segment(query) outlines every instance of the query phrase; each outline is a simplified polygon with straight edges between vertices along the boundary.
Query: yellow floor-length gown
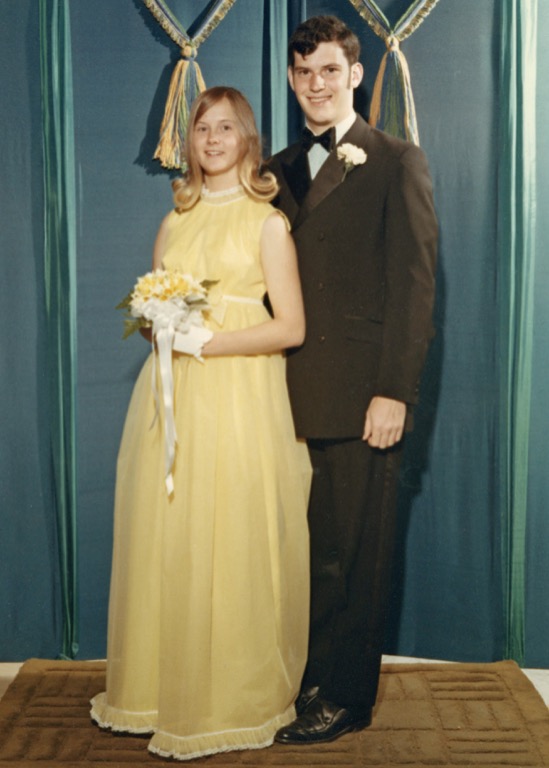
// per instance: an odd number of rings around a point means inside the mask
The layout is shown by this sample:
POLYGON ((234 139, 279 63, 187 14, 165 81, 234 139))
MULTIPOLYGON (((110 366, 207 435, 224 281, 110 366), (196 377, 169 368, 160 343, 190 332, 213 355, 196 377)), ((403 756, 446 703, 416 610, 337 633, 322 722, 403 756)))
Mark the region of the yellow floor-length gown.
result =
MULTIPOLYGON (((162 419, 154 421, 155 405, 151 383, 152 356, 147 360, 136 383, 127 416, 117 466, 113 565, 109 613, 107 689, 92 700, 92 719, 115 732, 152 733, 150 751, 183 760, 222 751, 269 746, 277 729, 291 720, 307 653, 309 581, 308 535, 306 513, 311 471, 305 444, 296 441, 285 382, 285 361, 282 354, 195 359, 181 354, 173 359, 175 417, 178 440, 173 472, 175 491, 169 499, 166 492, 162 419)), ((162 266, 192 273, 197 279, 219 280, 213 292, 221 299, 208 323, 215 330, 238 330, 269 319, 261 300, 266 289, 260 260, 259 243, 263 222, 274 210, 269 204, 253 201, 239 188, 220 194, 206 194, 190 212, 171 212, 162 266)))

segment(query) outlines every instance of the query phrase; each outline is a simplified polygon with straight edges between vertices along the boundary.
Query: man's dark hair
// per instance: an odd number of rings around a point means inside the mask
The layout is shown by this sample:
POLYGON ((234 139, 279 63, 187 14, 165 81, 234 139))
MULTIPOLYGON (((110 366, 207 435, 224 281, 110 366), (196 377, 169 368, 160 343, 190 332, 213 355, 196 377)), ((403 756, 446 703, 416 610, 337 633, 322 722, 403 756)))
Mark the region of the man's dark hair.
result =
POLYGON ((335 16, 323 15, 309 18, 298 26, 290 38, 288 46, 288 63, 290 67, 294 67, 294 52, 298 53, 304 57, 314 52, 320 43, 327 42, 335 42, 340 45, 350 66, 358 61, 360 53, 360 44, 358 38, 347 25, 335 16))

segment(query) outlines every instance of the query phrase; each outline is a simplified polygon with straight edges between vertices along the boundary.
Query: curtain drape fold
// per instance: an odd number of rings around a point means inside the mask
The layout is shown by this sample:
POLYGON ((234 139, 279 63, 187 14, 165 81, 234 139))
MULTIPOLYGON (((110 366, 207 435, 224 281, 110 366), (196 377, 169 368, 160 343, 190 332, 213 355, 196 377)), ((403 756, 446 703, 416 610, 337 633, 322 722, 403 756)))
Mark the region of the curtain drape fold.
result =
POLYGON ((269 0, 269 13, 268 17, 269 27, 269 90, 266 95, 266 99, 269 103, 271 146, 271 152, 274 153, 284 148, 288 143, 288 112, 287 89, 287 62, 285 54, 287 46, 288 14, 287 5, 276 0, 269 0))
POLYGON ((500 308, 501 409, 500 430, 501 512, 503 523, 503 563, 505 579, 504 590, 507 629, 506 656, 523 664, 525 655, 525 607, 526 533, 528 518, 528 484, 533 335, 536 213, 536 139, 537 1, 505 0, 502 7, 500 101, 500 134, 501 144, 499 176, 498 223, 500 270, 499 294, 500 308))
POLYGON ((76 527, 77 523, 76 392, 77 374, 76 247, 76 212, 71 40, 69 8, 69 0, 40 0, 40 50, 44 178, 44 281, 46 294, 48 379, 50 386, 51 414, 51 454, 61 578, 63 635, 61 656, 73 659, 78 650, 78 596, 76 527))

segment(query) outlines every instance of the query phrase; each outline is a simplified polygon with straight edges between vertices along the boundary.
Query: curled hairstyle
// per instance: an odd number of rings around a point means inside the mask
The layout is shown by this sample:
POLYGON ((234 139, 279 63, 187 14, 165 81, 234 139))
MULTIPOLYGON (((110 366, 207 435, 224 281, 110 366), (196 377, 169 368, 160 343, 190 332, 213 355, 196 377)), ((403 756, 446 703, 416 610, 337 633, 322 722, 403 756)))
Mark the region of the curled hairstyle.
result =
POLYGON ((298 26, 290 38, 288 46, 288 65, 293 68, 295 63, 294 58, 295 51, 304 57, 314 52, 320 43, 336 42, 341 48, 350 66, 358 62, 360 54, 360 43, 354 32, 343 22, 335 16, 327 15, 322 15, 309 18, 298 26))
POLYGON ((192 208, 199 200, 204 178, 203 172, 193 147, 193 136, 196 125, 209 109, 224 99, 228 101, 233 110, 240 139, 240 154, 238 162, 238 174, 240 183, 251 198, 258 201, 271 201, 278 192, 278 185, 274 175, 270 171, 261 172, 262 161, 261 146, 253 112, 246 98, 236 89, 224 86, 217 86, 208 89, 198 95, 192 106, 187 132, 185 149, 188 170, 184 178, 175 179, 172 183, 175 207, 178 212, 192 208))

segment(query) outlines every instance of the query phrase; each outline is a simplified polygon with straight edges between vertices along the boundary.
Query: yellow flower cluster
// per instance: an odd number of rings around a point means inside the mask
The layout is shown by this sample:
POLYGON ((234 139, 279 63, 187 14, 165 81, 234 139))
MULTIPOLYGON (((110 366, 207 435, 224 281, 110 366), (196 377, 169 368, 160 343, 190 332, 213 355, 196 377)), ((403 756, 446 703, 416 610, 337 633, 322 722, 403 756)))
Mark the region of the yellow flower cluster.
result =
POLYGON ((206 296, 206 290, 201 284, 190 276, 173 270, 162 270, 158 269, 139 278, 132 293, 132 301, 146 301, 154 298, 163 301, 179 298, 183 299, 191 294, 195 296, 206 296))
POLYGON ((123 339, 141 328, 152 327, 155 317, 187 317, 191 314, 203 313, 209 309, 208 292, 218 281, 206 280, 198 281, 191 275, 172 270, 163 270, 159 269, 138 278, 134 287, 115 308, 125 311, 123 339))

